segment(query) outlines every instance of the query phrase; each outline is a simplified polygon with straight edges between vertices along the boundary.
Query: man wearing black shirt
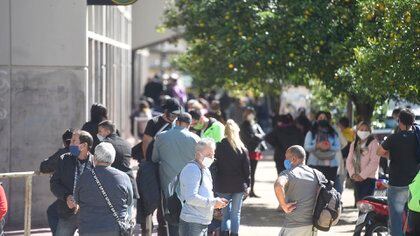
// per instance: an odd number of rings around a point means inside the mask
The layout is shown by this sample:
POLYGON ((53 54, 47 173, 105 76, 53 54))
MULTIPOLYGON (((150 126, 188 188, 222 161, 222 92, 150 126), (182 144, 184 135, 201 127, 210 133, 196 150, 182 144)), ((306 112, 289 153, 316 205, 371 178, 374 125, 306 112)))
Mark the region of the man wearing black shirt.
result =
POLYGON ((404 208, 404 206, 408 199, 408 186, 413 180, 417 173, 419 161, 416 156, 417 142, 416 136, 412 128, 415 116, 409 109, 403 109, 399 115, 399 129, 400 131, 389 136, 378 149, 377 155, 390 158, 390 169, 388 195, 388 202, 390 214, 390 221, 391 235, 403 235, 402 226, 402 215, 404 208))
POLYGON ((127 174, 129 177, 132 184, 134 199, 138 199, 139 197, 137 186, 134 175, 130 166, 131 162, 131 148, 129 143, 125 140, 116 134, 116 130, 115 125, 110 120, 106 120, 99 123, 98 128, 98 134, 97 136, 100 141, 107 142, 111 143, 114 148, 116 152, 115 159, 111 166, 127 174))
MULTIPOLYGON (((148 121, 145 129, 143 138, 142 142, 133 147, 132 152, 133 157, 140 162, 142 159, 151 160, 153 149, 153 143, 156 135, 163 131, 168 130, 172 128, 172 124, 181 110, 181 107, 176 99, 173 98, 166 100, 163 106, 164 112, 163 114, 148 121)), ((142 235, 151 235, 152 231, 152 215, 154 214, 145 215, 140 212, 137 217, 138 221, 140 221, 142 229, 142 235)), ((158 207, 157 216, 158 221, 159 225, 158 230, 158 235, 167 235, 167 230, 166 223, 164 217, 161 207, 158 207)), ((141 199, 138 203, 138 211, 142 208, 142 204, 141 199)), ((148 186, 138 186, 139 192, 141 192, 141 188, 148 188, 148 186)))

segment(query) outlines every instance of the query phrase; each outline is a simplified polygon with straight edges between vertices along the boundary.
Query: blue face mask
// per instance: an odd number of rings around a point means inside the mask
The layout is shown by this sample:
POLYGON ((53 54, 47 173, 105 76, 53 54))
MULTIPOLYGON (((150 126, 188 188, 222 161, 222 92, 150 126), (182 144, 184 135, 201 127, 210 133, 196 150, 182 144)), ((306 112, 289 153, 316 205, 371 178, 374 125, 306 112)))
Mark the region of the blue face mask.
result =
POLYGON ((284 161, 284 166, 286 170, 290 170, 292 167, 292 162, 290 160, 286 159, 284 161))
POLYGON ((72 155, 78 157, 80 153, 80 150, 78 145, 71 145, 69 146, 69 150, 71 154, 72 155))

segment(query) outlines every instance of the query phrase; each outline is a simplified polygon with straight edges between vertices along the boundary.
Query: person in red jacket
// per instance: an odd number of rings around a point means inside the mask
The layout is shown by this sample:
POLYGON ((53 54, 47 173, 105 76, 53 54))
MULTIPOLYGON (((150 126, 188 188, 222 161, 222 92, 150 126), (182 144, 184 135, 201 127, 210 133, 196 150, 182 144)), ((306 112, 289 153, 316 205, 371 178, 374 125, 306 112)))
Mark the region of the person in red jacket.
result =
POLYGON ((5 216, 7 212, 8 207, 7 202, 6 195, 3 187, 0 181, 0 236, 2 236, 4 235, 3 228, 5 221, 5 216))

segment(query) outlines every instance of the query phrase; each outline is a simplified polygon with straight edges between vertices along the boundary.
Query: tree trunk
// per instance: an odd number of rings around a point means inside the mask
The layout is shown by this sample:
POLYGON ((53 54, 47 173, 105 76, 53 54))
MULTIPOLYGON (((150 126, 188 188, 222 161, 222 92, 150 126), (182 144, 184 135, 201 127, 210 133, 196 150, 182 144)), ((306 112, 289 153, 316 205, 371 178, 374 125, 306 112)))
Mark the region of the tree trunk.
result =
POLYGON ((351 99, 352 101, 355 105, 355 119, 357 123, 362 122, 360 121, 365 121, 370 123, 372 118, 375 105, 374 103, 370 102, 362 101, 358 100, 355 96, 351 96, 351 99))

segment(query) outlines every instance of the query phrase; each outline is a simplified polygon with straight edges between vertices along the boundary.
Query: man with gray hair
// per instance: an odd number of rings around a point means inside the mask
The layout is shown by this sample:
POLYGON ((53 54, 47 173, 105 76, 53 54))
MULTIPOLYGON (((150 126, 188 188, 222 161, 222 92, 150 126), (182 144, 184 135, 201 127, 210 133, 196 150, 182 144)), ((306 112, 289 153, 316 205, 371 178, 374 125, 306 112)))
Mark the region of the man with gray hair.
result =
POLYGON ((280 173, 280 174, 274 185, 275 193, 281 207, 286 214, 284 225, 281 230, 279 235, 282 236, 296 236, 294 235, 305 236, 316 235, 312 223, 313 210, 315 203, 319 186, 314 171, 317 171, 318 175, 322 177, 321 182, 325 178, 321 172, 311 168, 305 164, 306 153, 303 147, 298 145, 295 145, 288 148, 285 154, 284 166, 287 169, 280 173))
POLYGON ((213 216, 213 210, 226 207, 228 201, 223 198, 214 197, 212 178, 210 171, 208 169, 214 160, 215 142, 209 138, 204 138, 198 142, 195 149, 195 160, 187 164, 183 169, 180 175, 180 191, 179 198, 184 203, 180 214, 179 235, 198 236, 207 236, 207 226, 211 223, 213 216))
POLYGON ((80 208, 78 220, 79 220, 79 233, 81 236, 86 235, 92 236, 96 235, 105 236, 119 236, 119 227, 116 220, 107 203, 94 177, 95 173, 117 214, 120 219, 127 219, 128 215, 128 209, 131 205, 133 200, 133 189, 129 177, 123 172, 110 166, 115 160, 116 151, 111 143, 103 142, 95 147, 94 162, 95 166, 93 170, 84 172, 81 176, 75 191, 75 201, 79 204, 80 208))

